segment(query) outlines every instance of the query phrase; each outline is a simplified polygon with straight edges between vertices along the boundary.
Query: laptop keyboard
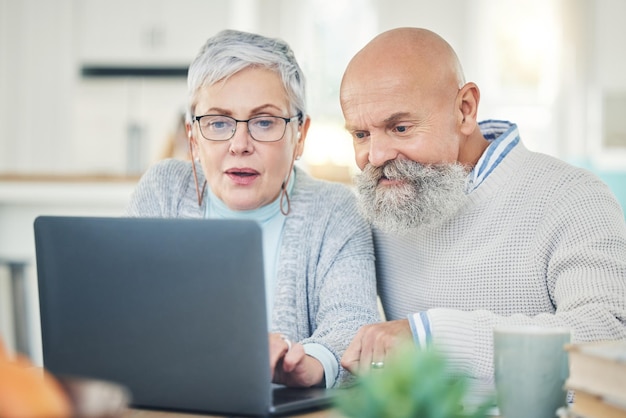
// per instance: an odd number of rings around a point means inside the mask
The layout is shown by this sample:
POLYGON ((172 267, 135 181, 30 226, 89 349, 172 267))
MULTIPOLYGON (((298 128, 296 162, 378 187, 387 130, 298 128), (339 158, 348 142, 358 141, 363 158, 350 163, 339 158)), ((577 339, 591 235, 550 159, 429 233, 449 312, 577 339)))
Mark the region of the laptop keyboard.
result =
POLYGON ((324 394, 325 389, 321 388, 295 388, 281 387, 273 389, 273 405, 279 405, 287 403, 320 397, 324 394))

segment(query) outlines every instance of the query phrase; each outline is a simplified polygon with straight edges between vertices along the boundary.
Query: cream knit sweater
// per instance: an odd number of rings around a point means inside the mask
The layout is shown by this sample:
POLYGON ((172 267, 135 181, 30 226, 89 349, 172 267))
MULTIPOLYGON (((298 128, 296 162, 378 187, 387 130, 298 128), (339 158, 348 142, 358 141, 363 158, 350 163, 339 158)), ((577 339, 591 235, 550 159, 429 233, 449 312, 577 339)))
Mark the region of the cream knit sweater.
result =
POLYGON ((571 328, 573 341, 626 338, 626 228, 621 207, 606 185, 589 172, 571 166, 554 158, 527 150, 520 142, 499 164, 480 186, 468 195, 468 202, 454 217, 438 227, 421 227, 402 237, 394 237, 375 231, 379 292, 387 319, 414 318, 415 313, 427 311, 433 342, 449 356, 457 370, 489 382, 493 382, 492 329, 497 324, 534 324, 544 326, 563 326, 571 328))

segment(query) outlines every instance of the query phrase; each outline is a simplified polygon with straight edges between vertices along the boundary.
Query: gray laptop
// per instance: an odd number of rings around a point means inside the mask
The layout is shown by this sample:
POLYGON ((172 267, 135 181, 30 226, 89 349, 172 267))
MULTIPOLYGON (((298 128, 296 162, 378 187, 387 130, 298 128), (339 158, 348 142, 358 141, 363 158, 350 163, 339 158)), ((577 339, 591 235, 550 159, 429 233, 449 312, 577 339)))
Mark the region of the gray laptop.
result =
POLYGON ((333 391, 322 389, 291 389, 271 385, 264 284, 261 229, 254 221, 41 216, 34 222, 44 366, 57 375, 91 377, 122 383, 132 392, 132 407, 247 416, 279 415, 332 405, 333 391))

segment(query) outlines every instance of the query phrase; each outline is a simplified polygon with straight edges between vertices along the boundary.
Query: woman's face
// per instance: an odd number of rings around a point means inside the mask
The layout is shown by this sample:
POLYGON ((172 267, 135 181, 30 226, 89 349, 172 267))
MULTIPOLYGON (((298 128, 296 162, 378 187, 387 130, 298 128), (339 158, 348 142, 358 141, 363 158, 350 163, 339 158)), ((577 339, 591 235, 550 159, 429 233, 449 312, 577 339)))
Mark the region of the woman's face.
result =
MULTIPOLYGON (((252 210, 268 204, 275 200, 280 194, 282 185, 286 180, 294 159, 301 155, 309 123, 308 118, 301 126, 295 117, 286 127, 283 138, 275 142, 258 142, 251 137, 246 123, 238 122, 235 134, 229 141, 213 141, 205 139, 201 134, 198 121, 193 123, 190 130, 191 140, 195 150, 195 155, 199 158, 209 186, 214 194, 219 198, 232 210, 252 210)), ((268 69, 251 67, 239 72, 224 80, 199 90, 195 97, 195 116, 211 114, 229 116, 235 119, 244 120, 259 116, 278 116, 288 118, 295 116, 291 111, 287 95, 278 74, 268 69)))

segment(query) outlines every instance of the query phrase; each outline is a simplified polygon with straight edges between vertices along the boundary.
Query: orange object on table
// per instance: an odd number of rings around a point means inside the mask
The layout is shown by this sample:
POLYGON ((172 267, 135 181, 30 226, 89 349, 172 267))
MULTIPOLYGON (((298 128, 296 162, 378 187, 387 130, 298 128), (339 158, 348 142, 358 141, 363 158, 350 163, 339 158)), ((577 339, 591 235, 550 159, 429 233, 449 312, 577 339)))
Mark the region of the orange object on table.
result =
POLYGON ((72 414, 72 408, 70 400, 60 384, 54 377, 44 369, 35 366, 25 357, 18 355, 12 358, 0 339, 0 417, 5 418, 69 418, 72 414))

